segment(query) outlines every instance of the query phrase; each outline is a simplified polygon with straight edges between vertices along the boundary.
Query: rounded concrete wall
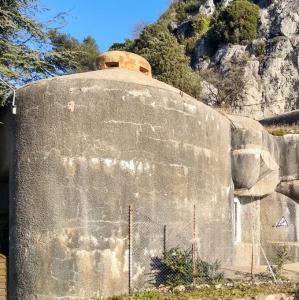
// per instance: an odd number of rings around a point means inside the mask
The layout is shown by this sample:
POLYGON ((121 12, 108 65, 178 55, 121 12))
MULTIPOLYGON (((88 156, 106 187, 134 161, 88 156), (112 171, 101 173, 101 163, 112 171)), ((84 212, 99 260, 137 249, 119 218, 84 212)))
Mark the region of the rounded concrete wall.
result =
MULTIPOLYGON (((177 245, 183 244, 179 236, 192 240, 193 204, 198 206, 197 225, 201 243, 200 256, 212 259, 220 259, 224 265, 231 263, 232 243, 231 200, 230 123, 225 117, 187 95, 181 96, 178 90, 141 74, 119 69, 114 69, 67 76, 39 82, 21 88, 17 93, 18 112, 14 126, 15 141, 11 204, 10 290, 12 299, 87 299, 104 295, 126 293, 128 284, 127 221, 129 204, 154 220, 175 226, 178 234, 177 245), (177 224, 190 224, 188 232, 177 224)), ((148 253, 157 253, 159 237, 150 231, 134 240, 148 253)), ((141 270, 139 263, 135 257, 134 270, 141 270)))

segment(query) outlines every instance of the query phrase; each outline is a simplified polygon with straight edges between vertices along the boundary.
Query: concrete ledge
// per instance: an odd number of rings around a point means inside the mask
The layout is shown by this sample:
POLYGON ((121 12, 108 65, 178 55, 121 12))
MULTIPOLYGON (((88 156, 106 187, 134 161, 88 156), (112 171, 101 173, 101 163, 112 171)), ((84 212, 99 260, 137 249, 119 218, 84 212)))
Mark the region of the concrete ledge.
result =
POLYGON ((279 125, 293 125, 299 123, 299 110, 295 110, 290 112, 268 118, 263 119, 259 121, 262 125, 266 126, 279 125))

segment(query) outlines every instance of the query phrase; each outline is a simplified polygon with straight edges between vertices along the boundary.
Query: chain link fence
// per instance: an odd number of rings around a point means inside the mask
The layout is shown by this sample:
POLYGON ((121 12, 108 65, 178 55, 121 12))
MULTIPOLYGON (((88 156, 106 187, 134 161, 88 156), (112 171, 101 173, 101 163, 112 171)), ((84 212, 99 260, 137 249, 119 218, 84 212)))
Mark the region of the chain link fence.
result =
MULTIPOLYGON (((175 251, 184 253, 187 259, 191 257, 194 262, 198 247, 197 245, 198 241, 195 229, 195 206, 189 220, 178 220, 170 222, 162 222, 149 216, 141 209, 130 207, 129 211, 129 291, 131 292, 143 289, 159 287, 168 280, 173 280, 176 274, 164 264, 163 260, 166 254, 172 255, 176 255, 175 251)), ((192 276, 192 267, 190 271, 190 276, 192 276)))
MULTIPOLYGON (((171 268, 165 262, 176 263, 172 256, 182 256, 178 258, 186 263, 184 278, 186 284, 200 281, 202 274, 198 274, 202 268, 204 275, 209 277, 206 282, 222 274, 230 278, 236 278, 248 280, 258 279, 260 275, 275 282, 278 280, 273 266, 275 262, 269 251, 269 241, 273 232, 288 230, 280 225, 279 210, 276 218, 266 204, 261 205, 261 200, 241 198, 233 208, 232 219, 233 231, 232 242, 233 246, 232 259, 233 264, 229 266, 220 266, 220 262, 215 258, 213 253, 204 255, 203 247, 198 230, 202 224, 198 218, 195 205, 185 210, 183 215, 178 218, 169 219, 161 213, 153 215, 142 208, 129 206, 128 216, 128 269, 129 273, 128 280, 128 287, 129 293, 150 289, 161 288, 169 282, 178 282, 179 271, 171 268), (278 223, 273 224, 274 218, 278 223)), ((217 236, 210 236, 213 241, 217 244, 217 236)))

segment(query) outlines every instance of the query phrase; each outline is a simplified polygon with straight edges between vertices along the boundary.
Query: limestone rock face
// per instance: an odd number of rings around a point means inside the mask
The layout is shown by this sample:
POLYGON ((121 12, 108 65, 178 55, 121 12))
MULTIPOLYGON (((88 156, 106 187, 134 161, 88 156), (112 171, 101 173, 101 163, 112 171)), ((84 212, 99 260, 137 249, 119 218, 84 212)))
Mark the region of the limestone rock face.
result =
POLYGON ((213 14, 215 11, 215 4, 213 0, 206 0, 208 1, 204 2, 200 8, 200 13, 202 13, 208 16, 214 15, 213 14))
POLYGON ((298 4, 298 0, 285 0, 281 1, 275 0, 270 6, 262 10, 263 17, 261 21, 261 28, 266 28, 266 33, 271 37, 284 35, 282 36, 291 37, 294 35, 298 34, 299 15, 298 4))
MULTIPOLYGON (((274 1, 269 5, 264 7, 261 0, 259 4, 261 8, 260 19, 260 24, 258 30, 258 39, 251 44, 246 46, 238 45, 232 45, 220 47, 214 56, 207 59, 206 42, 203 38, 199 43, 194 52, 194 68, 201 70, 211 67, 215 67, 220 73, 224 74, 231 61, 237 57, 247 56, 247 62, 242 75, 245 87, 239 98, 237 105, 233 112, 247 116, 253 117, 257 119, 274 115, 299 108, 299 73, 298 69, 299 61, 299 6, 297 0, 283 0, 281 1, 274 1), (259 47, 263 48, 262 53, 257 52, 259 47)), ((203 89, 203 99, 212 99, 210 89, 203 89)), ((223 1, 223 5, 227 5, 229 1, 223 1)), ((203 81, 203 85, 207 84, 203 81)))

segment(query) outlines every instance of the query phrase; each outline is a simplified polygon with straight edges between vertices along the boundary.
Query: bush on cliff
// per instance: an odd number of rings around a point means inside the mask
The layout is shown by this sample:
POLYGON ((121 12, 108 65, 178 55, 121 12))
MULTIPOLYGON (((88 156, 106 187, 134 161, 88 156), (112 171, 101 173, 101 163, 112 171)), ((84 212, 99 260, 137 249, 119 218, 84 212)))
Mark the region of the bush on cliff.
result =
POLYGON ((231 4, 219 12, 218 16, 215 17, 213 25, 210 32, 212 37, 212 39, 215 44, 224 43, 240 44, 246 41, 250 42, 257 38, 257 28, 259 16, 259 7, 253 3, 246 0, 234 0, 231 4))
POLYGON ((178 22, 183 22, 191 15, 196 15, 199 11, 199 9, 203 1, 199 0, 182 0, 178 2, 177 1, 176 12, 176 18, 178 22))
POLYGON ((193 19, 192 24, 192 37, 185 39, 184 43, 186 51, 187 54, 191 56, 197 43, 199 39, 203 37, 204 34, 208 31, 210 23, 210 18, 203 14, 201 14, 197 16, 197 17, 193 19))

